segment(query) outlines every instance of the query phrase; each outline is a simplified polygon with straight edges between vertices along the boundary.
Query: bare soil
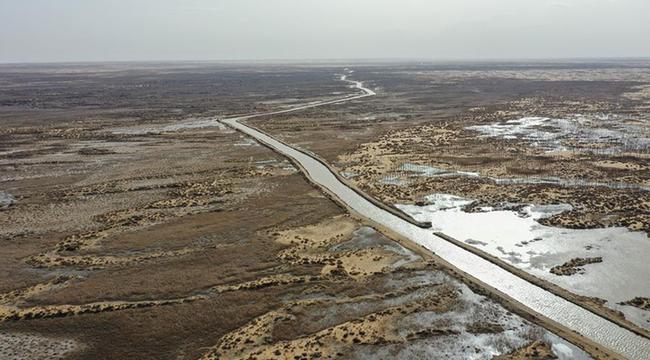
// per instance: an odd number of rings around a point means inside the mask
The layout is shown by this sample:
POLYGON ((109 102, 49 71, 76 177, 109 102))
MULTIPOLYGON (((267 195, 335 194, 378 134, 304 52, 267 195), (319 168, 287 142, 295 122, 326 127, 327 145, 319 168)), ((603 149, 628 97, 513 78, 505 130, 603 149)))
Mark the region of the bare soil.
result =
MULTIPOLYGON (((284 158, 222 126, 169 128, 231 114, 276 109, 298 102, 337 96, 349 90, 331 78, 339 67, 251 67, 216 65, 112 65, 3 65, 0 70, 0 190, 12 196, 0 209, 0 354, 11 359, 34 358, 99 359, 132 358, 173 359, 265 357, 357 357, 367 350, 395 352, 454 344, 450 351, 463 355, 460 344, 478 334, 491 337, 488 344, 504 354, 530 343, 548 343, 547 331, 507 311, 495 301, 475 293, 431 259, 426 259, 347 215, 345 210, 309 184, 284 158), (436 313, 447 320, 422 324, 413 320, 436 313)), ((308 130, 309 138, 327 157, 334 158, 386 130, 376 124, 403 129, 405 117, 389 115, 382 121, 351 121, 343 128, 330 129, 326 121, 317 126, 340 133, 337 142, 315 142, 325 134, 316 128, 308 130)), ((335 109, 335 127, 364 111, 377 110, 360 103, 335 109)), ((323 120, 316 110, 302 114, 323 120)))

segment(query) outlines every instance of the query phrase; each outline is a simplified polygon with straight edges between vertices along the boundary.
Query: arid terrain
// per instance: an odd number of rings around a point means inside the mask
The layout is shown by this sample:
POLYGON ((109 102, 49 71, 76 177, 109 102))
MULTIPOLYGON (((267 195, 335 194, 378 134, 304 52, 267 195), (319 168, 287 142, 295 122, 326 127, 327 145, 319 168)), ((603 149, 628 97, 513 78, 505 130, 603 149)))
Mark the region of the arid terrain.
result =
POLYGON ((253 123, 284 140, 323 156, 357 187, 389 204, 394 204, 420 220, 432 221, 435 229, 458 238, 485 253, 498 257, 584 297, 583 301, 606 306, 602 311, 614 310, 613 316, 625 317, 637 326, 650 329, 650 315, 642 304, 650 295, 650 287, 645 279, 645 255, 650 248, 650 100, 647 91, 650 80, 647 61, 587 64, 483 64, 405 66, 388 72, 373 68, 356 69, 355 77, 368 79, 380 95, 370 100, 338 107, 328 112, 292 115, 270 121, 257 120, 253 123), (532 218, 520 228, 511 224, 510 216, 532 218), (603 263, 600 268, 588 264, 603 263), (610 277, 613 268, 617 274, 610 277))
MULTIPOLYGON (((0 359, 313 359, 317 358, 584 359, 607 357, 574 338, 565 340, 524 317, 422 250, 403 244, 345 209, 309 182, 289 160, 217 120, 235 115, 283 110, 296 105, 343 97, 355 91, 339 78, 344 73, 376 91, 378 96, 247 121, 286 142, 321 156, 359 189, 422 220, 431 220, 434 228, 527 271, 643 331, 650 329, 648 265, 644 262, 650 248, 650 62, 629 62, 588 64, 336 64, 326 65, 140 64, 0 65, 0 359), (506 235, 514 244, 495 243, 482 219, 467 218, 479 235, 454 231, 467 226, 447 220, 495 213, 528 221, 544 236, 506 235), (554 232, 572 235, 573 244, 559 246, 554 232), (622 282, 614 267, 631 277, 622 282), (630 263, 621 268, 621 257, 630 263)), ((509 232, 493 221, 491 231, 509 232)))

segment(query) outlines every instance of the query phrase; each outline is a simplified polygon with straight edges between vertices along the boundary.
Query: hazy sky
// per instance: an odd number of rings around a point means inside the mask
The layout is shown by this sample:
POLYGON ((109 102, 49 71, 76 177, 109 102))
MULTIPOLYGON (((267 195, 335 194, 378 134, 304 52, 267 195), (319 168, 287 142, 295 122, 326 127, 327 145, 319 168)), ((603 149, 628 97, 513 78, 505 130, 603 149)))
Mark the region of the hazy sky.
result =
POLYGON ((0 0, 0 62, 138 60, 330 59, 347 58, 400 58, 423 59, 600 57, 650 57, 650 0, 0 0))

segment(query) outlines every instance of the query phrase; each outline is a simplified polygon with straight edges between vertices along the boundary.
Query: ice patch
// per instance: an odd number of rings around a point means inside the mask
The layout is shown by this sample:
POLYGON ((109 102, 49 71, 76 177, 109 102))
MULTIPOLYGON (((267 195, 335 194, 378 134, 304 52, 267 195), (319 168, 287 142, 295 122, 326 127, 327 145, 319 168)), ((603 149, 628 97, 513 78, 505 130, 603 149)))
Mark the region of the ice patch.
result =
POLYGON ((404 171, 408 172, 413 173, 419 176, 434 177, 457 176, 479 177, 480 173, 474 172, 460 171, 443 169, 426 165, 420 165, 408 163, 405 163, 398 168, 398 171, 404 171))
POLYGON ((647 280, 647 256, 650 252, 650 240, 645 232, 634 232, 622 227, 613 227, 598 229, 568 229, 542 225, 537 220, 570 210, 570 206, 565 204, 551 205, 528 205, 519 210, 497 210, 474 213, 465 212, 461 209, 473 200, 446 194, 435 194, 425 197, 430 206, 395 205, 419 221, 430 221, 433 225, 433 230, 442 232, 454 238, 472 245, 479 244, 480 249, 540 277, 581 295, 597 297, 608 301, 608 306, 622 311, 633 321, 648 328, 650 314, 644 314, 631 307, 616 304, 639 296, 650 297, 650 284, 647 280), (554 266, 560 265, 576 257, 599 257, 604 258, 602 263, 586 265, 584 274, 569 276, 555 276, 548 271, 554 266))
POLYGON ((473 202, 473 201, 458 196, 447 194, 442 194, 438 193, 436 194, 432 194, 425 197, 426 202, 430 204, 427 208, 428 211, 438 211, 457 208, 460 208, 473 202))
POLYGON ((573 359, 574 358, 573 351, 570 347, 565 344, 561 343, 556 343, 552 345, 552 349, 554 353, 558 355, 559 358, 573 359))
POLYGON ((427 165, 421 165, 409 163, 405 163, 398 167, 396 171, 390 173, 382 177, 379 181, 380 183, 389 185, 404 186, 410 184, 410 177, 454 177, 458 176, 475 177, 479 177, 480 173, 472 172, 451 170, 447 170, 427 165))
POLYGON ((527 206, 522 209, 522 212, 531 217, 535 219, 539 219, 551 217, 560 213, 573 210, 573 207, 569 204, 550 204, 548 205, 533 205, 527 206))
POLYGON ((518 139, 526 141, 533 146, 549 151, 577 151, 610 154, 630 151, 635 152, 647 152, 650 148, 650 138, 645 127, 625 123, 625 118, 613 114, 595 115, 585 115, 578 114, 562 119, 556 119, 544 117, 525 117, 492 124, 470 126, 465 129, 477 131, 487 137, 494 137, 506 139, 518 139), (593 144, 603 144, 594 149, 593 144))
POLYGON ((10 194, 4 191, 0 191, 0 209, 5 209, 15 203, 15 198, 10 194))

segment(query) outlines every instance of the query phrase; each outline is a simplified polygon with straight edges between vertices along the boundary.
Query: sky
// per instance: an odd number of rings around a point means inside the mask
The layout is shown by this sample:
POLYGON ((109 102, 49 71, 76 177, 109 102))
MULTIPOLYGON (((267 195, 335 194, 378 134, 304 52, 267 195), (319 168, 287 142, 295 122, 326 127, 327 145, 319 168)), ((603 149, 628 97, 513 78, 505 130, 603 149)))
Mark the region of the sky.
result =
POLYGON ((476 59, 518 59, 620 57, 650 57, 650 0, 0 0, 0 62, 136 61, 199 60, 401 59, 424 60, 476 59))

